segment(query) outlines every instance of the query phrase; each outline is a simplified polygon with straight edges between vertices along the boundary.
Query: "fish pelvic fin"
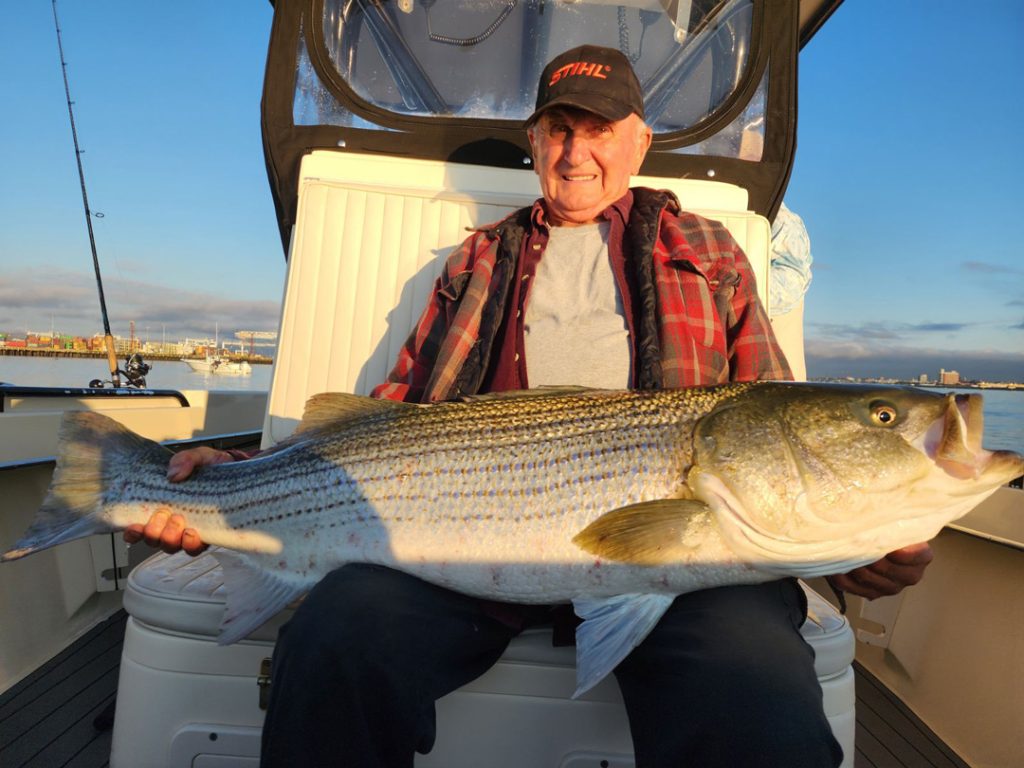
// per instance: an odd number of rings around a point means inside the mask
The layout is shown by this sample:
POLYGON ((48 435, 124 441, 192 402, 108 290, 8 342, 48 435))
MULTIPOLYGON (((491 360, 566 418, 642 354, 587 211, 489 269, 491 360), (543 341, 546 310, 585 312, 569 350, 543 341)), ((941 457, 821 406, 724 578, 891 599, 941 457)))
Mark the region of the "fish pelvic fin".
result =
POLYGON ((109 417, 90 411, 70 411, 64 413, 58 433, 59 442, 56 464, 50 486, 40 509, 31 525, 21 538, 0 556, 0 562, 12 561, 59 544, 97 534, 115 531, 120 527, 105 516, 103 494, 111 476, 128 461, 135 465, 141 462, 167 464, 171 451, 135 433, 109 417))
POLYGON ((584 620, 576 629, 577 663, 577 687, 572 698, 577 698, 602 680, 648 635, 675 599, 675 595, 653 594, 626 594, 605 598, 578 598, 573 601, 575 613, 584 620))
POLYGON ((284 608, 307 591, 310 585, 289 580, 287 574, 266 570, 242 553, 220 549, 212 549, 211 553, 221 565, 226 593, 226 605, 217 640, 218 645, 228 645, 242 640, 284 608))
POLYGON ((692 499, 661 499, 626 506, 604 514, 573 537, 572 541, 583 550, 602 558, 637 565, 657 566, 680 561, 700 545, 713 524, 713 514, 705 503, 692 499))
POLYGON ((302 419, 295 431, 295 435, 332 426, 348 421, 367 417, 374 414, 394 413, 420 407, 416 404, 390 400, 373 398, 347 393, 322 393, 311 396, 306 402, 302 419))

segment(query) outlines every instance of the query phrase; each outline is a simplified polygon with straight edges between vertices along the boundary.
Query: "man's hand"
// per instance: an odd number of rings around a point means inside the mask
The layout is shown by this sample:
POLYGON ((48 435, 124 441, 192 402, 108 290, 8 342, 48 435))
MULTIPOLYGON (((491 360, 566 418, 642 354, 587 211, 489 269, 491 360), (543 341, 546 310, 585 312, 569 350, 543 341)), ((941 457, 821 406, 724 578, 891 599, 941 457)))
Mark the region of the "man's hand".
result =
MULTIPOLYGON (((128 526, 123 533, 124 540, 129 544, 144 540, 150 546, 157 547, 170 554, 183 550, 193 556, 198 555, 207 548, 194 529, 186 528, 184 518, 178 514, 172 514, 165 508, 156 511, 145 525, 135 524, 128 526)), ((173 482, 180 482, 190 476, 197 467, 234 461, 230 453, 203 446, 175 453, 168 463, 167 478, 173 482)))
POLYGON ((920 543, 905 547, 890 553, 880 560, 842 575, 835 575, 828 578, 829 583, 836 589, 872 600, 879 597, 897 594, 907 586, 917 584, 923 577, 925 569, 935 556, 929 543, 920 543))

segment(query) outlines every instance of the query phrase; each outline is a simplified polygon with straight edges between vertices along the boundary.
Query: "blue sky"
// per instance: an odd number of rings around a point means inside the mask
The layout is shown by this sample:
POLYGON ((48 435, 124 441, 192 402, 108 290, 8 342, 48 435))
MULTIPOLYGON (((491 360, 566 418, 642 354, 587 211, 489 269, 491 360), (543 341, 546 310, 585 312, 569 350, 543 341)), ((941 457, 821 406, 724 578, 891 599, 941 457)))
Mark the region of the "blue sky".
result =
POLYGON ((968 4, 944 0, 847 0, 801 54, 798 151, 786 203, 806 220, 815 261, 814 279, 805 303, 808 365, 810 375, 929 374, 933 379, 942 366, 968 377, 1024 380, 1024 248, 1020 235, 1024 173, 1024 117, 1019 80, 1024 68, 1024 4, 1015 0, 981 0, 968 4))
MULTIPOLYGON (((129 320, 136 319, 136 334, 161 340, 165 327, 168 338, 213 336, 218 324, 222 333, 276 328, 285 268, 262 152, 259 107, 272 8, 267 1, 155 3, 120 0, 61 0, 58 10, 90 205, 105 216, 93 219, 112 331, 127 336, 129 320)), ((0 66, 5 75, 0 86, 5 118, 0 125, 0 148, 3 171, 0 200, 0 330, 16 331, 57 329, 88 334, 102 329, 50 1, 7 3, 0 31, 0 66)))
MULTIPOLYGON (((799 150, 786 201, 808 224, 814 258, 814 279, 807 297, 806 328, 809 375, 937 375, 939 367, 954 368, 969 378, 1024 380, 1024 270, 1021 240, 1024 111, 1017 81, 1024 70, 1024 4, 1015 0, 981 0, 968 6, 951 0, 847 0, 801 55, 799 150)), ((259 102, 272 7, 261 0, 159 4, 121 0, 62 0, 58 7, 91 208, 105 215, 93 220, 114 333, 126 335, 132 318, 141 337, 191 337, 275 328, 285 269, 260 144, 259 102)), ((49 1, 8 3, 0 33, 1 92, 5 118, 0 125, 0 331, 60 330, 89 334, 101 328, 49 1)))

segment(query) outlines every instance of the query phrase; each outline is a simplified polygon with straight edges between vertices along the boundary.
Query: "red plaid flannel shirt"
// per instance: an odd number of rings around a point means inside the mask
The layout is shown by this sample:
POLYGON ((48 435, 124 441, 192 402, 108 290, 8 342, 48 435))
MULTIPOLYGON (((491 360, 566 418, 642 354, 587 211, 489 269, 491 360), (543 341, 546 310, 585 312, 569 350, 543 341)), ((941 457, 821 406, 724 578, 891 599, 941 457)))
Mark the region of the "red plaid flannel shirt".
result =
MULTIPOLYGON (((663 387, 683 387, 762 379, 789 380, 793 377, 773 333, 766 313, 757 296, 754 275, 744 253, 722 224, 679 210, 671 204, 661 211, 653 252, 658 311, 663 387)), ((484 307, 494 291, 492 278, 499 244, 493 226, 475 232, 449 256, 426 307, 385 382, 374 389, 373 396, 405 401, 430 402, 451 397, 455 379, 480 334, 484 307)), ((532 273, 547 243, 543 201, 536 201, 531 212, 531 227, 524 238, 508 312, 518 311, 511 333, 495 342, 500 366, 495 388, 526 386, 522 318, 532 273)), ((622 234, 634 200, 631 191, 602 214, 612 222, 609 247, 613 268, 627 311, 627 321, 632 326, 631 298, 622 255, 622 234)))

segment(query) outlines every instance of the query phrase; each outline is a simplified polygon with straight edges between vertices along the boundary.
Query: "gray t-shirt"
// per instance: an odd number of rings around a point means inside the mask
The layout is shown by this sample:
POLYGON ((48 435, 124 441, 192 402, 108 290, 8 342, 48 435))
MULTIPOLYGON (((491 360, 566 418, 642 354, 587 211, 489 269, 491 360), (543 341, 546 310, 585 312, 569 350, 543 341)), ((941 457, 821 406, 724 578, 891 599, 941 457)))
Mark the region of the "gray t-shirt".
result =
POLYGON ((610 226, 607 221, 574 227, 551 227, 546 251, 538 265, 525 310, 524 327, 527 374, 530 387, 546 385, 578 385, 602 388, 627 388, 630 383, 630 351, 627 325, 621 296, 616 285, 610 263, 607 242, 610 226))

